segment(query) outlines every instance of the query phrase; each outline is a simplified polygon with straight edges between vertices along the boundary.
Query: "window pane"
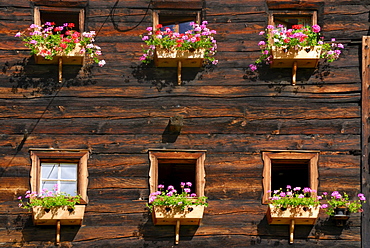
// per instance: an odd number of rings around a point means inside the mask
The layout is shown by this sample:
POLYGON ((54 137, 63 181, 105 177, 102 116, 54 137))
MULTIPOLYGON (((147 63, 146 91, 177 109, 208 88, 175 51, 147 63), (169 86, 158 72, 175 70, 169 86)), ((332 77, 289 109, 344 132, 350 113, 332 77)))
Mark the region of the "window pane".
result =
POLYGON ((63 181, 59 182, 61 183, 60 187, 60 191, 63 192, 67 193, 73 196, 76 195, 77 195, 77 183, 75 182, 68 182, 63 181))
POLYGON ((58 179, 58 164, 56 163, 42 163, 41 166, 41 178, 44 179, 58 179))
POLYGON ((54 185, 58 184, 57 183, 57 181, 42 181, 41 183, 40 192, 43 189, 47 189, 49 191, 53 191, 54 185))
POLYGON ((293 25, 302 25, 304 26, 311 25, 312 21, 312 17, 310 16, 274 16, 274 19, 275 25, 281 24, 287 27, 288 28, 292 28, 293 25))
POLYGON ((71 179, 76 180, 77 178, 77 164, 67 163, 62 163, 61 165, 60 163, 61 169, 61 175, 60 179, 71 179))
POLYGON ((179 23, 179 33, 184 33, 192 28, 190 25, 190 22, 185 22, 183 23, 179 23))

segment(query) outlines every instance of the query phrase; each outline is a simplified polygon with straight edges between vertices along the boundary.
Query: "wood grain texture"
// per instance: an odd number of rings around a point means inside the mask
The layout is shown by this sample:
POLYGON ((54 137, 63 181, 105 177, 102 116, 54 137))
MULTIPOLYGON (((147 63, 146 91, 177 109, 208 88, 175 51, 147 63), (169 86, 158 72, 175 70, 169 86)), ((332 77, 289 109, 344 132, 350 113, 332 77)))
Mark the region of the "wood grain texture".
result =
MULTIPOLYGON (((145 16, 150 1, 127 0, 119 2, 109 18, 115 0, 65 1, 16 1, 2 0, 0 6, 0 123, 0 247, 52 247, 55 240, 55 227, 33 227, 30 213, 18 207, 17 197, 29 189, 31 161, 29 155, 29 148, 91 149, 91 155, 88 161, 88 191, 89 203, 86 207, 84 223, 81 227, 62 226, 62 246, 67 247, 172 247, 174 243, 174 226, 154 226, 146 205, 149 193, 149 149, 190 149, 207 150, 205 164, 205 194, 210 200, 200 227, 181 226, 179 247, 288 247, 288 226, 268 225, 266 218, 267 205, 262 204, 263 191, 262 180, 263 165, 261 150, 320 150, 318 165, 318 192, 338 190, 346 192, 353 196, 360 192, 368 192, 368 100, 369 68, 368 38, 369 28, 369 2, 358 0, 304 0, 300 1, 256 0, 191 0, 183 1, 176 7, 189 8, 191 1, 202 7, 202 16, 217 33, 219 65, 195 69, 183 68, 183 85, 177 86, 176 68, 155 68, 153 64, 143 66, 139 61, 142 51, 140 35, 152 24, 152 4, 145 16), (14 34, 33 23, 32 4, 64 7, 83 6, 86 12, 85 29, 99 31, 96 42, 102 49, 107 64, 103 67, 82 68, 78 66, 63 66, 64 84, 57 83, 57 66, 36 64, 29 51, 14 34), (296 86, 291 86, 291 69, 271 69, 266 65, 253 74, 248 68, 260 54, 258 43, 261 37, 257 34, 267 26, 269 10, 285 10, 317 10, 318 22, 327 41, 334 37, 346 46, 339 60, 329 64, 321 62, 317 69, 298 69, 296 86), (168 120, 175 115, 183 117, 183 128, 174 143, 163 142, 168 120)), ((336 227, 333 221, 321 213, 315 226, 296 226, 295 247, 367 247, 370 242, 368 216, 370 205, 366 205, 365 212, 353 214, 344 227, 336 227)), ((157 7, 166 8, 178 3, 174 0, 155 0, 157 7)))

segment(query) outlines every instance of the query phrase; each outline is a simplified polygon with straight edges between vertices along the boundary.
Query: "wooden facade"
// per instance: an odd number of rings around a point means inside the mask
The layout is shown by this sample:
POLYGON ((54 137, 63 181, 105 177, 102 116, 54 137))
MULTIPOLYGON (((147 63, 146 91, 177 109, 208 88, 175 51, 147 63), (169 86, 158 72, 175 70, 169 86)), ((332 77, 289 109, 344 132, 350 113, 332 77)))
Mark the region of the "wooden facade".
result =
MULTIPOLYGON (((353 196, 362 191, 369 199, 369 131, 370 41, 369 2, 362 0, 177 0, 105 0, 57 0, 2 0, 0 4, 0 117, 2 129, 0 139, 0 247, 51 247, 55 240, 55 228, 46 226, 34 226, 29 212, 18 207, 17 197, 30 189, 31 149, 42 148, 89 150, 87 195, 88 201, 82 226, 61 226, 61 246, 69 247, 174 247, 174 226, 154 226, 146 205, 149 193, 149 150, 156 149, 206 151, 204 194, 210 199, 200 226, 181 226, 179 247, 258 247, 288 246, 289 227, 269 224, 266 217, 268 205, 263 203, 263 151, 318 151, 318 192, 343 190, 353 196), (326 39, 335 38, 346 46, 340 59, 330 64, 320 63, 317 69, 298 69, 296 86, 291 85, 291 70, 263 67, 257 72, 251 72, 247 67, 259 56, 258 33, 266 27, 271 10, 308 10, 317 12, 317 21, 326 39), (152 25, 152 10, 169 8, 194 9, 201 10, 201 18, 208 21, 210 28, 217 30, 218 54, 219 65, 182 69, 182 85, 178 85, 176 68, 157 68, 152 65, 142 65, 140 61, 142 42, 139 35, 145 33, 145 28, 152 25), (58 83, 58 67, 53 65, 37 65, 15 33, 34 23, 34 6, 85 9, 84 30, 97 30, 96 44, 102 48, 103 57, 107 63, 104 67, 63 66, 63 83, 58 83), (169 120, 176 116, 182 117, 183 122, 174 139, 168 131, 169 120)), ((294 247, 370 247, 369 205, 365 205, 365 212, 353 214, 343 227, 338 227, 322 212, 314 226, 296 226, 294 247)))

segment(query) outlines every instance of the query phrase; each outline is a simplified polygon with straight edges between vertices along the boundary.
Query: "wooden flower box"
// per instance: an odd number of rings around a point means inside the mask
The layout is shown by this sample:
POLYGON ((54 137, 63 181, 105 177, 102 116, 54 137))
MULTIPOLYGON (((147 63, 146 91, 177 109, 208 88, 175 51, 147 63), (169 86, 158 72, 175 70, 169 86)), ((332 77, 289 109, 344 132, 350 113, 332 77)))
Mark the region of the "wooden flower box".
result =
POLYGON ((178 244, 179 242, 180 225, 200 225, 200 222, 203 217, 204 210, 204 206, 198 205, 191 205, 182 210, 178 207, 160 206, 153 206, 152 216, 154 225, 176 225, 175 232, 175 244, 178 244))
POLYGON ((270 204, 268 210, 267 215, 268 223, 271 224, 277 224, 288 225, 290 224, 292 219, 294 219, 296 225, 313 225, 318 217, 319 213, 319 207, 311 208, 307 208, 306 212, 302 207, 292 208, 288 208, 284 211, 279 208, 274 206, 270 204))
MULTIPOLYGON (((75 49, 71 51, 71 52, 67 54, 63 52, 59 54, 56 56, 54 56, 52 60, 45 59, 43 56, 39 55, 34 55, 36 65, 37 64, 59 64, 59 58, 61 58, 64 65, 82 65, 85 54, 80 52, 81 51, 81 47, 79 43, 77 43, 75 49)), ((39 50, 40 51, 44 48, 40 47, 39 50)))
POLYGON ((180 210, 182 209, 174 207, 158 206, 153 206, 152 216, 154 225, 176 225, 179 220, 181 225, 199 225, 201 220, 203 217, 204 210, 204 206, 198 205, 192 205, 184 209, 186 210, 180 210))
POLYGON ((66 206, 53 208, 48 211, 49 212, 45 211, 45 208, 38 206, 32 208, 32 213, 33 223, 36 225, 56 225, 59 220, 61 225, 81 225, 84 215, 85 209, 85 205, 76 205, 74 211, 69 211, 66 206))
POLYGON ((289 243, 293 244, 294 238, 294 225, 314 225, 318 217, 320 208, 319 207, 307 208, 300 207, 292 208, 287 208, 286 210, 282 210, 280 207, 276 207, 270 204, 268 208, 267 215, 268 224, 289 225, 290 227, 289 234, 290 232, 289 243))
POLYGON ((271 52, 272 54, 272 62, 270 65, 271 68, 292 68, 295 61, 298 68, 313 68, 317 67, 320 57, 322 48, 321 46, 301 47, 297 50, 293 48, 288 49, 281 47, 272 46, 271 52))
POLYGON ((205 53, 204 49, 196 50, 192 52, 188 51, 168 50, 161 48, 156 48, 155 52, 154 61, 155 65, 158 67, 178 67, 180 61, 182 67, 201 67, 203 63, 204 57, 204 53, 205 53))

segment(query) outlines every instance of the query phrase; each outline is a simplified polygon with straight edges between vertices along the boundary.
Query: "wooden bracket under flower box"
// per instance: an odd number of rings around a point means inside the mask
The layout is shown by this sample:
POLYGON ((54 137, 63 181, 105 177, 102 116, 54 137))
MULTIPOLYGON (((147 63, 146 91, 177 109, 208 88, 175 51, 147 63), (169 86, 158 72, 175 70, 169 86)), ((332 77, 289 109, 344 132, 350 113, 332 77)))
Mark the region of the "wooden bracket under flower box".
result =
POLYGON ((271 52, 272 56, 272 62, 270 65, 271 68, 292 68, 292 84, 295 85, 296 83, 296 78, 297 68, 316 68, 320 59, 322 48, 321 46, 301 47, 297 49, 292 48, 288 49, 284 47, 280 47, 272 46, 271 52))
POLYGON ((42 55, 38 55, 42 53, 43 47, 39 47, 39 53, 36 55, 34 55, 36 65, 37 64, 58 64, 59 68, 59 81, 61 84, 62 80, 62 65, 83 65, 83 64, 85 53, 81 53, 81 47, 79 43, 76 43, 76 47, 70 52, 67 54, 63 52, 62 52, 56 56, 54 56, 52 60, 45 59, 42 55))
POLYGON ((175 244, 179 244, 179 235, 180 225, 200 225, 201 220, 203 217, 204 210, 204 206, 200 205, 191 205, 182 210, 178 207, 162 206, 153 206, 152 217, 154 225, 176 225, 175 236, 175 244))
POLYGON ((204 53, 205 53, 204 49, 201 49, 193 51, 168 50, 161 48, 156 48, 154 58, 154 62, 157 67, 177 67, 178 85, 181 85, 181 67, 201 67, 203 63, 204 59, 204 53))
POLYGON ((56 244, 59 244, 60 240, 60 225, 81 225, 84 215, 85 209, 85 205, 75 205, 75 209, 71 211, 66 206, 62 207, 57 207, 49 209, 49 211, 44 208, 40 206, 36 206, 32 208, 32 213, 33 223, 36 225, 57 225, 56 236, 56 244))
POLYGON ((280 207, 276 207, 270 204, 268 208, 267 214, 267 219, 269 224, 290 225, 290 238, 289 242, 293 244, 294 238, 294 225, 314 225, 318 217, 319 213, 319 207, 305 208, 304 207, 288 208, 286 210, 282 210, 280 207))

